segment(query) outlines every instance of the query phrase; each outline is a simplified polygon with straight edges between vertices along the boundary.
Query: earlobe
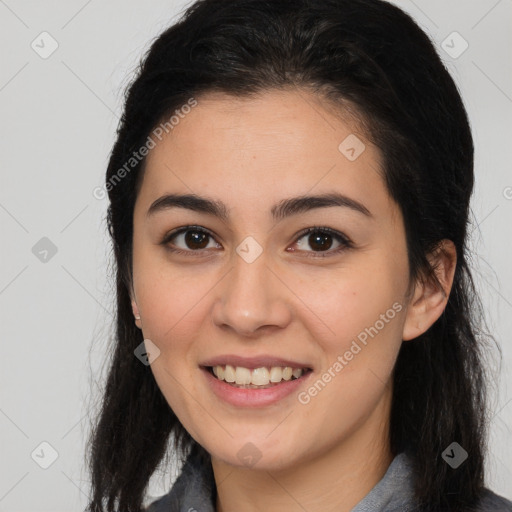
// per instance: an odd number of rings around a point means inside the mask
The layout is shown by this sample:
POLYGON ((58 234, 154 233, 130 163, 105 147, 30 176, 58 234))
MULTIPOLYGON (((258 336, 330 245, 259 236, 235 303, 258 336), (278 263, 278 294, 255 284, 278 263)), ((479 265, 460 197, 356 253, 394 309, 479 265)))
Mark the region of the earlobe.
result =
POLYGON ((141 327, 140 315, 138 307, 134 299, 131 300, 132 310, 133 314, 135 318, 135 323, 137 327, 141 328, 142 326, 141 327))
POLYGON ((436 283, 434 279, 421 279, 416 282, 413 296, 407 308, 406 319, 404 324, 402 337, 404 341, 415 339, 429 329, 442 314, 447 304, 453 282, 457 260, 456 249, 452 241, 447 239, 442 241, 436 251, 428 257, 440 284, 436 283))

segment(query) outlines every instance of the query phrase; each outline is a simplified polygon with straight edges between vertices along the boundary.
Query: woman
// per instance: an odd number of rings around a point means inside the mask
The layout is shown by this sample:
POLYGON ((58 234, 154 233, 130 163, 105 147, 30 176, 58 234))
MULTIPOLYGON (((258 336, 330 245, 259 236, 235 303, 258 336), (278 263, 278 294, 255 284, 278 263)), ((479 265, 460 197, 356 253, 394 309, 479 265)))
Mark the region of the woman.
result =
POLYGON ((483 469, 486 430, 484 344, 477 334, 480 317, 466 250, 469 203, 473 187, 473 144, 467 116, 458 91, 427 36, 399 9, 381 0, 200 0, 188 9, 183 19, 156 38, 127 94, 124 113, 107 171, 108 219, 117 265, 117 341, 100 417, 91 439, 92 499, 88 510, 140 511, 149 479, 169 451, 188 459, 170 493, 148 507, 149 512, 258 510, 419 511, 512 510, 512 504, 485 488, 483 469))

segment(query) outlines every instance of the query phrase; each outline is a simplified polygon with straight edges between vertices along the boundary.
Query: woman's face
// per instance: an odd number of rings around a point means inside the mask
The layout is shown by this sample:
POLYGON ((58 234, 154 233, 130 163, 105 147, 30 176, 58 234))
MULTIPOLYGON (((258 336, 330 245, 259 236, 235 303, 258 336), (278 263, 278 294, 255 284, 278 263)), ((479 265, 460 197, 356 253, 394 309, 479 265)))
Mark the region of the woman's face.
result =
POLYGON ((391 200, 382 178, 380 152, 350 123, 344 122, 309 93, 269 91, 254 99, 239 99, 219 94, 202 96, 195 107, 183 110, 173 129, 153 138, 157 143, 147 156, 147 166, 134 211, 133 268, 133 304, 145 337, 161 351, 150 366, 163 395, 185 428, 215 459, 234 465, 273 469, 286 468, 338 450, 369 450, 386 443, 391 391, 391 374, 403 336, 407 310, 406 296, 409 272, 403 220, 397 205, 391 200), (170 196, 193 195, 218 207, 199 209, 200 203, 161 199, 170 196), (253 383, 251 387, 231 384, 213 375, 212 368, 225 379, 253 383), (295 198, 327 196, 331 198, 296 202, 295 198), (305 228, 319 228, 303 235, 305 228), (188 226, 188 231, 172 234, 188 226))

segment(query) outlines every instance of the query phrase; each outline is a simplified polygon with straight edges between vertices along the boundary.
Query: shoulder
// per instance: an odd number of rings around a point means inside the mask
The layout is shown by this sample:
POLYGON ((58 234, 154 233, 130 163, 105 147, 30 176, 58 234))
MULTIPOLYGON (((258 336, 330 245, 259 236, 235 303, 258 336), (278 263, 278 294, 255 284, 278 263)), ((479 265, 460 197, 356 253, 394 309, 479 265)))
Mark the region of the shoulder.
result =
MULTIPOLYGON (((481 492, 480 497, 477 502, 463 509, 466 512, 512 512, 512 502, 505 498, 496 494, 485 487, 481 492)), ((411 503, 412 508, 409 506, 393 509, 393 512, 421 512, 425 509, 415 501, 414 504, 411 503)), ((437 512, 451 512, 453 508, 442 508, 437 512)))
POLYGON ((205 463, 198 454, 194 454, 188 458, 183 466, 180 474, 168 494, 165 495, 152 502, 141 512, 178 512, 194 510, 208 512, 214 512, 214 497, 215 487, 213 473, 211 468, 211 464, 205 463))
POLYGON ((484 489, 481 497, 477 505, 474 510, 476 512, 512 512, 512 502, 507 499, 496 494, 488 489, 484 489))

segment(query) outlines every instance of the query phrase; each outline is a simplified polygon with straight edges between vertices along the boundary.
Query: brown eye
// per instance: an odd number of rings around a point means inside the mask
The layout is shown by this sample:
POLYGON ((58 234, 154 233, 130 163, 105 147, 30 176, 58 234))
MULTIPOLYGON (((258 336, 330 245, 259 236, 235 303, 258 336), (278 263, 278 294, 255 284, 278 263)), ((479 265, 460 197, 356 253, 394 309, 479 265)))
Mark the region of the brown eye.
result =
POLYGON ((313 249, 322 251, 327 250, 332 246, 333 240, 332 235, 323 233, 316 233, 314 234, 310 234, 308 238, 308 242, 313 249))
POLYGON ((179 253, 184 253, 201 252, 203 249, 219 247, 219 244, 214 243, 213 246, 209 246, 209 245, 213 239, 212 235, 202 229, 193 227, 187 227, 174 232, 166 236, 162 243, 162 244, 167 246, 172 251, 179 253))
POLYGON ((295 245, 300 252, 310 253, 306 256, 317 257, 321 257, 336 254, 353 246, 352 242, 344 235, 329 228, 315 227, 306 229, 297 240, 295 245), (333 247, 333 244, 338 244, 333 250, 329 250, 333 247), (308 250, 309 248, 313 250, 308 250))
POLYGON ((184 241, 188 248, 193 249, 204 249, 208 245, 208 241, 209 235, 203 232, 189 230, 185 232, 184 241))

